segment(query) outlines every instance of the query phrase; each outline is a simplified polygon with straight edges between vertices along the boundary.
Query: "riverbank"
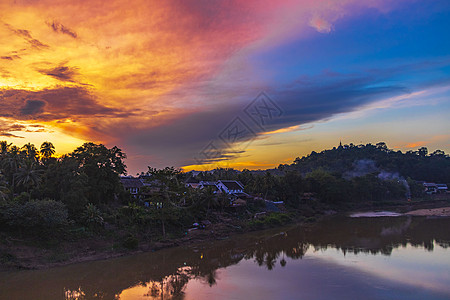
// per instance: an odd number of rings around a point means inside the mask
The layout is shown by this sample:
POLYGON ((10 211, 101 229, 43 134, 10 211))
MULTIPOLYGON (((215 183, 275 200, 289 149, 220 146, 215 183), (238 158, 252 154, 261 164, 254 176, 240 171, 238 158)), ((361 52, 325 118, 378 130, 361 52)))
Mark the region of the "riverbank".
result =
POLYGON ((137 249, 128 249, 124 247, 118 246, 115 238, 107 235, 98 235, 70 240, 57 241, 53 240, 43 242, 30 238, 13 238, 4 234, 0 238, 0 271, 23 269, 44 269, 90 261, 101 260, 152 251, 156 251, 165 248, 180 246, 215 240, 225 239, 227 237, 244 231, 222 224, 211 224, 207 229, 192 231, 182 237, 161 239, 157 241, 139 239, 137 249))
MULTIPOLYGON (((222 218, 220 222, 207 225, 205 229, 193 229, 187 230, 181 235, 169 235, 165 238, 159 238, 155 240, 143 238, 136 239, 136 246, 134 250, 123 246, 123 240, 118 241, 118 232, 104 230, 102 234, 98 233, 71 239, 66 238, 59 240, 54 238, 46 241, 29 236, 13 237, 5 233, 0 233, 0 271, 17 270, 44 269, 91 261, 102 260, 141 253, 155 251, 166 248, 189 245, 228 239, 230 237, 239 234, 256 231, 254 227, 250 226, 238 218, 222 218)), ((294 220, 283 222, 268 223, 266 227, 259 229, 265 229, 283 225, 301 223, 294 220)))
MULTIPOLYGON (((155 293, 157 287, 168 287, 164 292, 164 297, 198 299, 230 298, 230 293, 224 290, 217 294, 217 288, 222 289, 232 285, 235 292, 236 283, 240 284, 239 291, 250 291, 252 294, 241 299, 260 299, 262 294, 256 295, 250 287, 263 287, 262 295, 267 295, 266 288, 269 283, 276 292, 266 299, 297 299, 300 292, 309 287, 315 291, 328 287, 336 294, 336 286, 341 286, 344 290, 351 286, 362 287, 354 282, 360 278, 367 284, 362 290, 362 295, 367 295, 374 282, 368 275, 376 264, 381 271, 389 270, 392 265, 401 267, 394 274, 400 274, 400 280, 404 279, 405 261, 410 267, 408 273, 409 280, 412 270, 420 279, 426 267, 439 269, 443 276, 427 276, 433 280, 445 281, 444 286, 448 288, 443 259, 450 250, 448 246, 450 218, 403 217, 397 218, 377 218, 365 219, 336 216, 323 219, 320 223, 312 223, 306 226, 286 226, 236 235, 226 239, 193 244, 189 246, 175 247, 112 259, 88 262, 41 270, 0 272, 0 299, 46 299, 77 298, 96 299, 100 297, 104 299, 132 299, 153 298, 162 298, 161 293, 155 293), (282 298, 279 292, 280 286, 286 287, 279 278, 284 275, 287 281, 300 290, 294 295, 282 298), (351 285, 342 285, 341 277, 352 270, 357 270, 357 275, 350 278, 351 285), (337 276, 338 281, 330 282, 329 271, 337 276), (201 295, 192 293, 192 288, 204 290, 201 295), (346 265, 342 272, 331 264, 346 265), (357 266, 370 266, 366 269, 355 268, 355 261, 361 262, 357 266), (318 263, 311 268, 306 267, 314 261, 318 263), (321 265, 324 274, 316 274, 321 265), (239 269, 243 271, 238 277, 235 271, 239 269), (392 259, 398 259, 399 264, 392 263, 392 259), (423 255, 427 260, 418 260, 423 255), (296 280, 292 281, 294 271, 296 280), (317 285, 310 284, 312 279, 317 285), (182 294, 173 294, 176 290, 182 294)), ((385 299, 387 285, 374 287, 379 293, 376 299, 385 299)), ((376 273, 375 277, 398 287, 399 282, 376 273)), ((411 300, 411 285, 404 296, 411 300)), ((420 283, 423 290, 423 280, 413 280, 420 283)), ((422 289, 418 297, 425 297, 422 289)), ((353 292, 346 299, 356 297, 353 292)))
MULTIPOLYGON (((303 216, 300 211, 296 214, 289 212, 275 214, 263 220, 248 220, 244 222, 237 218, 223 219, 219 222, 210 224, 204 229, 195 229, 187 231, 181 236, 155 240, 139 239, 135 249, 127 249, 123 247, 117 247, 117 241, 113 235, 93 235, 75 239, 62 241, 52 240, 44 242, 39 240, 14 238, 4 233, 0 234, 0 271, 23 269, 44 269, 90 261, 101 260, 140 253, 155 251, 165 248, 190 245, 227 239, 232 236, 243 233, 281 226, 289 224, 294 225, 311 226, 326 216, 337 212, 332 210, 321 210, 308 217, 303 216), (284 215, 289 217, 280 218, 284 215)), ((385 210, 413 216, 429 216, 450 217, 450 202, 446 200, 437 200, 435 201, 415 201, 407 203, 401 201, 375 207, 368 205, 356 208, 360 211, 376 211, 385 210)), ((347 213, 351 211, 356 211, 354 207, 337 213, 347 213)))
POLYGON ((422 209, 411 211, 406 213, 406 215, 414 216, 441 217, 450 217, 450 206, 446 206, 448 207, 437 208, 429 209, 422 209))

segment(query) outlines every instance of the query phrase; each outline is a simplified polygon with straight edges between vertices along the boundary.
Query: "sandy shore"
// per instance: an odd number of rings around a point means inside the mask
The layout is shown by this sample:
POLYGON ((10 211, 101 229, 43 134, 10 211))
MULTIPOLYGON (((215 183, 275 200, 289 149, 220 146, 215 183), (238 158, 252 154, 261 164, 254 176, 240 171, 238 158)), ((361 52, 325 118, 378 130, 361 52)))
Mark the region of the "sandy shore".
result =
POLYGON ((446 217, 450 217, 450 207, 441 207, 443 208, 439 208, 423 209, 415 210, 405 213, 405 215, 418 216, 429 216, 446 217))

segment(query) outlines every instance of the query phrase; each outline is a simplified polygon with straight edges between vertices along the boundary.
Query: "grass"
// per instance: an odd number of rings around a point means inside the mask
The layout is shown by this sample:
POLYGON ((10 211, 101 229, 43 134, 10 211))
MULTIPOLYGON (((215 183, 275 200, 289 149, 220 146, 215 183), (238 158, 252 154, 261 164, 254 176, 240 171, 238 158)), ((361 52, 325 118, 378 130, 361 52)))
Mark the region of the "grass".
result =
POLYGON ((281 213, 275 212, 262 217, 257 219, 251 220, 251 221, 247 223, 248 228, 253 230, 270 228, 290 223, 293 219, 292 220, 292 215, 284 213, 281 213))

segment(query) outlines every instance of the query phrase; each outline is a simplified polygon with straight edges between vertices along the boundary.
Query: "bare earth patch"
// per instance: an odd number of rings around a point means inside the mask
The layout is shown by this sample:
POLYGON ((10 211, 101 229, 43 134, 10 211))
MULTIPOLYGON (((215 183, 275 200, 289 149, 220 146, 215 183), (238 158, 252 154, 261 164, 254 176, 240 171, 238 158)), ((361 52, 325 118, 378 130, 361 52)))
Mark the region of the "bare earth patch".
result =
POLYGON ((440 208, 422 209, 411 211, 406 213, 406 215, 419 216, 429 216, 446 217, 450 217, 450 207, 444 207, 440 208))

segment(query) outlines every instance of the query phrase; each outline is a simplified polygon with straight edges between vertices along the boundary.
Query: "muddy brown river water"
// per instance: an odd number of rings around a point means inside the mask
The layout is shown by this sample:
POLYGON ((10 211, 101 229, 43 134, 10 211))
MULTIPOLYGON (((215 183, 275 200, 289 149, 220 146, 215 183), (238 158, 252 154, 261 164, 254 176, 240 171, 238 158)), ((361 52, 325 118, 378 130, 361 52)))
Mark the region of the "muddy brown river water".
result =
POLYGON ((121 258, 91 262, 44 270, 5 272, 0 274, 0 299, 193 299, 450 299, 450 218, 432 218, 407 216, 371 217, 331 217, 308 227, 297 226, 236 236, 229 239, 190 246, 168 249, 121 258))

